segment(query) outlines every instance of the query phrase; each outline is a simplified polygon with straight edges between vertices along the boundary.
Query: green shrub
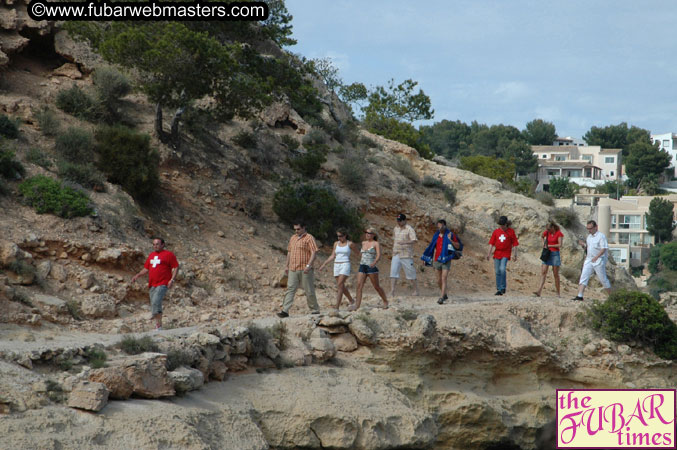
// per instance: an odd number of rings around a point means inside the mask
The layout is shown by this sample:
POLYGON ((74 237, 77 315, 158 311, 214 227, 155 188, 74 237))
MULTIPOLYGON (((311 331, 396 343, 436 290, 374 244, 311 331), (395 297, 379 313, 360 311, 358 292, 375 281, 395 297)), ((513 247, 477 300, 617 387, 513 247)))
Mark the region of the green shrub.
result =
POLYGON ((641 266, 634 266, 630 268, 632 276, 635 277, 641 277, 644 269, 644 265, 639 265, 641 266))
POLYGON ((319 130, 313 129, 307 135, 306 134, 302 140, 305 147, 314 147, 318 144, 327 144, 328 140, 326 134, 319 130))
POLYGON ((58 155, 64 159, 71 162, 80 163, 84 161, 91 161, 94 155, 93 149, 94 147, 92 134, 88 131, 84 129, 76 127, 70 127, 57 136, 55 142, 55 149, 58 155))
POLYGON ((314 148, 307 148, 307 152, 296 156, 289 160, 289 164, 294 170, 309 178, 314 178, 317 173, 320 169, 322 164, 326 161, 326 153, 324 149, 312 147, 314 148))
POLYGON ((55 113, 47 107, 45 107, 34 113, 36 119, 43 135, 48 136, 54 136, 58 134, 60 130, 60 122, 57 117, 55 113))
POLYGON ((91 163, 81 164, 69 162, 69 161, 62 160, 58 162, 58 173, 61 178, 78 184, 86 188, 101 192, 105 191, 105 179, 103 174, 99 171, 91 163))
POLYGON ((251 343, 252 355, 259 356, 266 354, 266 348, 268 344, 268 341, 272 339, 272 336, 268 330, 260 327, 250 322, 247 327, 249 332, 249 335, 251 343))
POLYGON ((554 206, 555 202, 554 203, 554 198, 550 193, 546 192, 539 192, 535 194, 535 199, 539 201, 543 204, 547 206, 554 206))
POLYGON ((87 359, 88 363, 92 368, 97 369, 105 367, 106 365, 107 356, 104 350, 96 347, 91 347, 86 350, 84 356, 87 359))
POLYGON ((288 150, 293 151, 298 149, 300 145, 298 141, 292 137, 287 135, 283 135, 281 139, 282 144, 288 149, 288 150))
POLYGON ((254 133, 242 130, 233 137, 232 141, 237 145, 246 149, 251 149, 257 146, 258 142, 254 133))
POLYGON ((82 313, 81 314, 80 304, 74 300, 70 300, 66 302, 66 307, 69 313, 75 320, 79 321, 83 320, 82 313))
POLYGON ((3 196, 8 195, 11 191, 9 187, 6 183, 1 177, 0 179, 0 196, 3 196))
POLYGON ((139 338, 132 336, 127 335, 123 338, 118 345, 121 350, 130 355, 134 355, 146 352, 157 352, 158 350, 157 344, 154 342, 150 336, 146 336, 139 338))
POLYGON ((415 183, 419 183, 419 178, 417 174, 414 170, 409 160, 397 155, 391 165, 394 169, 407 178, 415 183))
POLYGON ((65 218, 84 216, 91 214, 92 209, 89 205, 89 198, 83 193, 69 187, 64 186, 59 182, 43 175, 37 175, 26 180, 19 185, 19 191, 24 197, 28 204, 35 208, 39 214, 50 213, 65 218))
POLYGON ((31 163, 47 169, 51 167, 52 163, 51 161, 43 151, 35 147, 31 147, 28 151, 26 155, 26 160, 31 163))
POLYGON ((350 190, 356 192, 363 191, 366 185, 367 175, 367 171, 362 159, 351 157, 346 157, 340 164, 338 169, 339 179, 344 186, 350 190))
POLYGON ((0 149, 0 176, 9 179, 17 179, 22 177, 25 173, 25 169, 21 163, 14 159, 14 152, 5 149, 5 150, 0 149))
POLYGON ((126 76, 116 69, 112 67, 105 66, 96 68, 92 76, 93 83, 95 88, 98 99, 101 102, 108 105, 114 105, 118 104, 120 99, 130 93, 132 89, 132 85, 126 76))
POLYGON ((457 192, 454 188, 447 185, 442 181, 427 175, 422 179, 422 185, 428 188, 440 190, 444 193, 446 199, 451 206, 455 205, 457 192))
POLYGON ((117 125, 110 127, 98 127, 95 133, 96 144, 95 149, 99 156, 98 167, 105 174, 110 182, 118 184, 134 198, 140 200, 146 200, 152 196, 159 184, 158 166, 160 161, 158 153, 150 148, 150 135, 138 133, 124 126, 117 125))
POLYGON ((661 273, 657 275, 652 275, 648 282, 648 286, 651 296, 659 301, 661 293, 668 292, 673 290, 673 284, 670 280, 669 273, 661 273))
POLYGON ((570 182, 569 178, 562 178, 554 177, 549 180, 549 188, 548 192, 555 198, 573 198, 578 190, 578 186, 574 183, 570 182))
POLYGON ((557 223, 566 228, 574 228, 578 220, 578 216, 574 211, 569 208, 556 208, 552 213, 552 219, 557 223))
POLYGON ((665 359, 677 359, 677 327, 667 314, 661 305, 650 295, 634 291, 621 290, 613 293, 605 302, 594 302, 591 308, 591 313, 592 326, 614 341, 626 342, 631 341, 638 341, 651 346, 656 354, 665 359))
POLYGON ((14 121, 5 115, 0 115, 0 136, 11 139, 16 139, 19 135, 18 123, 14 121))
POLYGON ((672 270, 673 271, 677 270, 677 242, 671 242, 663 245, 660 249, 660 260, 662 265, 664 269, 672 270))
POLYGON ((76 85, 73 85, 70 89, 62 90, 57 94, 55 105, 61 110, 76 117, 87 120, 91 120, 93 114, 95 103, 93 99, 76 85))
POLYGON ((361 236, 362 224, 362 217, 357 211, 346 206, 340 201, 332 191, 325 187, 318 187, 305 183, 283 185, 275 194, 273 200, 273 210, 282 221, 290 225, 297 219, 305 221, 309 232, 318 239, 325 241, 333 240, 334 232, 337 228, 346 228, 352 236, 361 236))

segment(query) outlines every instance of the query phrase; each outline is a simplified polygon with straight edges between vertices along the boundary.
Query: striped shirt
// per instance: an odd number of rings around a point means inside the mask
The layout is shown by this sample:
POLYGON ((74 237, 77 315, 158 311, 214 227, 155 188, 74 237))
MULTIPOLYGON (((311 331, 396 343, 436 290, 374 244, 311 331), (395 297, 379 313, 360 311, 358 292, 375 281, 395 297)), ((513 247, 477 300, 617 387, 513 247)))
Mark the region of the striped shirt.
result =
POLYGON ((296 271, 305 270, 306 266, 309 262, 312 256, 313 252, 317 252, 318 248, 312 235, 306 233, 300 237, 294 233, 290 239, 288 247, 289 265, 288 269, 291 271, 296 271))

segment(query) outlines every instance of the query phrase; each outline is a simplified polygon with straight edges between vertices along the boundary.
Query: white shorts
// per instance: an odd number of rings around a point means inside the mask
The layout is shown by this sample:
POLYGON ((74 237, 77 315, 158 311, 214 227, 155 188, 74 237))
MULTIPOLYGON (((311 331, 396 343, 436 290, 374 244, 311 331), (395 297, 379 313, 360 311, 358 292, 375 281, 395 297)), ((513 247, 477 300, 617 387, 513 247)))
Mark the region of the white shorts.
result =
POLYGON ((606 275, 606 261, 598 262, 595 266, 590 260, 586 260, 584 263, 579 283, 585 286, 587 286, 590 278, 593 272, 596 273, 598 279, 603 286, 603 287, 609 289, 611 285, 606 275))
POLYGON ((408 280, 416 280, 416 267, 415 269, 413 258, 402 258, 398 255, 394 255, 392 259, 391 264, 390 278, 399 279, 400 268, 404 269, 405 275, 408 280))
POLYGON ((350 276, 351 272, 351 267, 349 262, 345 262, 347 263, 334 263, 334 277, 338 277, 340 275, 350 276))

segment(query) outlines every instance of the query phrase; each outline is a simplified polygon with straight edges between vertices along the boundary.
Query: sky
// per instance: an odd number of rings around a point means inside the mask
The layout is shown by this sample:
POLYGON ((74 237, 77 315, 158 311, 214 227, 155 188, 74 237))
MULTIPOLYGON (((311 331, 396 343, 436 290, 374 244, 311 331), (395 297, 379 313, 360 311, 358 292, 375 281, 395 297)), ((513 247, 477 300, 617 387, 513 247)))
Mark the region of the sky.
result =
POLYGON ((673 0, 466 0, 427 1, 381 0, 287 0, 286 5, 293 18, 293 38, 299 42, 287 49, 309 58, 331 58, 345 84, 360 81, 368 87, 385 86, 391 78, 397 83, 412 78, 431 99, 435 115, 427 124, 444 120, 511 125, 523 130, 527 122, 538 118, 554 123, 559 136, 581 137, 593 126, 601 127, 624 122, 658 133, 677 132, 677 3, 673 0))

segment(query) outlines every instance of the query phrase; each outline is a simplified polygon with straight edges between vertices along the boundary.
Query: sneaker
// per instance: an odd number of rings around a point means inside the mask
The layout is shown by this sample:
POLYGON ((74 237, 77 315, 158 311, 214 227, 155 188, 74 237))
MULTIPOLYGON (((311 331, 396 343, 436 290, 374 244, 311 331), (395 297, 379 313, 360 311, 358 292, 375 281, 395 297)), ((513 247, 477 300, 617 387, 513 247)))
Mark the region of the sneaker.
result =
POLYGON ((501 290, 498 290, 495 294, 496 296, 500 296, 504 294, 503 293, 501 290))
POLYGON ((572 300, 575 301, 582 301, 584 300, 583 297, 579 296, 574 297, 572 300))
POLYGON ((507 293, 506 292, 506 289, 502 289, 501 292, 503 294, 507 293))
POLYGON ((286 318, 290 315, 288 313, 282 310, 283 311, 278 312, 277 315, 278 317, 282 318, 286 318))
POLYGON ((446 299, 444 297, 440 297, 437 301, 437 303, 441 305, 442 303, 443 305, 446 299))

